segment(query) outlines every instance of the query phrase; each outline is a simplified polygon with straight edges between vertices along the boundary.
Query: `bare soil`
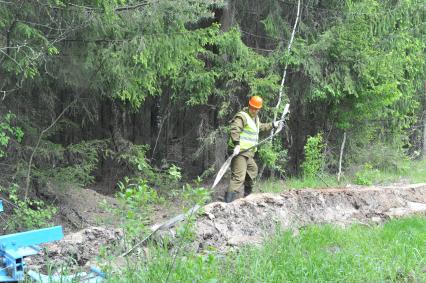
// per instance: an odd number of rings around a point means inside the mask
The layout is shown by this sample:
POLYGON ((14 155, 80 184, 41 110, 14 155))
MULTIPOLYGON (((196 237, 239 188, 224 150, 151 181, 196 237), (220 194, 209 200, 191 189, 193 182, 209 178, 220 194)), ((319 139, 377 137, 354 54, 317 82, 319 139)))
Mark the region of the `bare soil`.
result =
MULTIPOLYGON (((344 226, 353 223, 361 223, 367 225, 373 225, 391 218, 408 216, 414 214, 426 215, 426 184, 400 184, 395 186, 353 187, 337 189, 319 189, 290 190, 277 194, 269 193, 253 194, 245 198, 238 199, 231 203, 215 202, 206 205, 195 223, 196 240, 193 245, 197 250, 201 250, 214 247, 218 252, 223 252, 246 245, 259 244, 278 229, 292 229, 296 234, 301 227, 308 225, 330 223, 344 226)), ((68 205, 63 212, 65 218, 86 227, 78 232, 67 232, 64 240, 46 245, 48 251, 38 257, 33 257, 28 267, 35 269, 41 269, 46 256, 53 262, 60 264, 65 262, 68 266, 72 262, 77 266, 86 266, 91 264, 100 251, 100 246, 113 245, 122 239, 122 233, 120 229, 113 228, 114 225, 99 227, 95 225, 99 217, 109 217, 99 204, 107 202, 110 206, 115 204, 114 199, 89 190, 83 190, 77 195, 70 194, 62 200, 68 200, 68 205), (65 211, 79 212, 75 219, 73 214, 65 211)), ((176 215, 171 215, 165 219, 169 212, 177 209, 158 208, 155 219, 162 222, 176 215)))
POLYGON ((72 233, 68 234, 60 241, 44 245, 44 249, 39 255, 30 257, 26 259, 26 263, 29 269, 35 270, 43 273, 47 273, 47 265, 50 265, 56 271, 66 269, 67 272, 76 272, 82 267, 87 267, 86 269, 93 265, 96 265, 96 258, 100 253, 102 247, 108 247, 113 246, 119 242, 123 236, 121 229, 116 229, 101 227, 91 227, 72 233))
POLYGON ((101 194, 91 189, 77 188, 64 188, 59 190, 47 187, 43 191, 39 191, 39 195, 48 202, 53 204, 59 210, 54 221, 58 225, 62 225, 66 234, 74 232, 85 228, 94 226, 115 227, 119 225, 119 221, 112 212, 113 209, 118 207, 118 203, 117 199, 111 196, 101 194))
POLYGON ((209 203, 204 209, 204 214, 196 220, 196 228, 198 249, 213 247, 220 251, 225 251, 231 247, 261 243, 269 234, 273 233, 278 229, 292 229, 296 231, 301 227, 313 224, 333 223, 339 225, 346 225, 354 223, 362 223, 368 225, 381 222, 390 218, 407 216, 418 213, 426 216, 426 184, 417 184, 415 185, 408 185, 377 187, 362 187, 338 189, 327 189, 315 190, 311 189, 286 191, 279 194, 266 193, 260 194, 253 194, 245 198, 239 199, 229 204, 221 202, 209 203))

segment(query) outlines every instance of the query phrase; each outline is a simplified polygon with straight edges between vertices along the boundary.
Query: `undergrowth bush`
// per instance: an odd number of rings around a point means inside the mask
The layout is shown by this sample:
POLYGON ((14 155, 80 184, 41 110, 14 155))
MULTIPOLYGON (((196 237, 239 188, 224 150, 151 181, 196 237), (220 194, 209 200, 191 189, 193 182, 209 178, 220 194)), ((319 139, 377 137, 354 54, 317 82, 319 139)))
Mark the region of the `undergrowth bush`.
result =
POLYGON ((305 159, 301 166, 303 170, 303 176, 309 178, 313 177, 319 173, 324 168, 325 162, 325 158, 324 151, 325 145, 322 133, 319 133, 313 137, 309 136, 304 147, 305 159))
POLYGON ((164 199, 158 196, 157 192, 147 184, 146 180, 139 178, 132 179, 127 177, 125 177, 123 181, 118 183, 119 192, 117 193, 117 197, 121 202, 120 207, 114 212, 121 218, 124 225, 123 229, 124 229, 126 237, 129 240, 144 234, 147 230, 147 226, 150 222, 150 218, 153 210, 153 205, 163 203, 164 199))
POLYGON ((258 151, 260 159, 262 160, 262 163, 266 165, 266 168, 276 171, 282 175, 286 172, 284 169, 288 158, 287 151, 282 145, 277 138, 273 143, 268 143, 260 147, 258 151))
POLYGON ((382 171, 401 172, 407 172, 407 162, 403 162, 408 160, 407 156, 404 152, 398 145, 392 144, 388 144, 381 142, 375 142, 364 147, 355 149, 351 155, 349 162, 351 165, 350 171, 360 171, 359 166, 364 167, 365 164, 370 164, 366 167, 372 167, 369 169, 377 169, 382 171))
POLYGON ((44 228, 51 225, 51 220, 58 210, 54 207, 49 205, 40 200, 29 199, 21 199, 19 196, 23 194, 17 184, 13 184, 8 188, 0 187, 0 192, 6 194, 10 203, 13 204, 13 214, 8 217, 5 231, 15 232, 18 231, 30 230, 40 228, 44 228))
POLYGON ((149 161, 146 156, 146 154, 149 149, 149 145, 137 145, 129 144, 129 148, 127 150, 115 155, 109 155, 115 160, 119 162, 126 171, 126 174, 124 178, 143 179, 147 185, 155 189, 159 195, 168 196, 174 188, 179 188, 182 177, 182 169, 176 165, 163 160, 162 162, 161 169, 154 167, 149 161))
POLYGON ((372 185, 374 181, 375 176, 379 173, 379 170, 374 168, 371 164, 367 163, 366 163, 359 171, 355 173, 354 180, 355 184, 362 185, 372 185))
POLYGON ((7 146, 9 143, 10 139, 14 138, 19 142, 21 141, 24 135, 23 130, 19 127, 13 126, 12 123, 16 116, 10 112, 5 115, 1 116, 0 117, 0 158, 6 156, 6 152, 5 150, 7 146))
POLYGON ((32 177, 36 177, 39 184, 45 184, 49 183, 53 184, 58 188, 64 188, 68 185, 83 187, 92 183, 95 179, 93 172, 97 169, 102 152, 104 152, 107 146, 107 140, 94 140, 90 141, 84 141, 64 147, 62 145, 47 141, 44 141, 37 151, 35 157, 34 167, 32 171, 32 177))

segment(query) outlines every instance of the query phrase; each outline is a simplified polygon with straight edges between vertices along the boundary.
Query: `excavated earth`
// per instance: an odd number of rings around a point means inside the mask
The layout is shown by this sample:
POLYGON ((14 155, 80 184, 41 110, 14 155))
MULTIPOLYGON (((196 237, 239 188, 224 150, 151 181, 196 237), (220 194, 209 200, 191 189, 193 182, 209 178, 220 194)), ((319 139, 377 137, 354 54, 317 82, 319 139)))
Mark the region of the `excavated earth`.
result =
POLYGON ((79 271, 80 267, 85 267, 96 266, 96 258, 100 253, 102 247, 112 246, 119 242, 123 235, 121 230, 101 227, 89 227, 74 233, 66 234, 62 240, 56 242, 43 245, 43 249, 39 255, 26 258, 26 264, 28 265, 28 269, 38 271, 43 273, 47 273, 48 264, 56 271, 67 268, 67 272, 74 272, 79 271))
POLYGON ((197 244, 199 249, 204 249, 208 247, 214 247, 220 251, 225 251, 231 247, 261 243, 269 234, 273 233, 278 229, 291 229, 295 231, 301 227, 312 224, 332 223, 339 225, 346 225, 354 223, 361 223, 368 224, 383 221, 390 218, 408 216, 416 213, 426 215, 426 184, 380 187, 355 187, 340 189, 326 189, 316 190, 310 189, 285 191, 279 194, 268 193, 251 195, 228 204, 218 202, 212 203, 204 207, 204 214, 196 221, 197 244))
MULTIPOLYGON (((222 252, 245 245, 259 244, 278 229, 290 229, 296 232, 302 227, 307 225, 329 223, 345 226, 354 223, 372 224, 379 223, 391 218, 408 216, 414 214, 426 215, 426 183, 422 184, 400 185, 377 187, 351 187, 340 189, 317 189, 291 190, 276 194, 271 193, 253 194, 245 198, 238 199, 231 203, 216 202, 206 205, 197 219, 195 225, 196 238, 194 245, 197 250, 202 250, 213 247, 222 252)), ((99 254, 101 246, 117 244, 122 238, 122 233, 119 229, 96 227, 89 227, 75 233, 68 233, 62 241, 45 245, 48 251, 37 257, 31 257, 28 269, 45 270, 43 266, 47 257, 51 263, 79 266, 90 265, 99 254)), ((167 231, 157 231, 157 235, 166 232, 167 231)))

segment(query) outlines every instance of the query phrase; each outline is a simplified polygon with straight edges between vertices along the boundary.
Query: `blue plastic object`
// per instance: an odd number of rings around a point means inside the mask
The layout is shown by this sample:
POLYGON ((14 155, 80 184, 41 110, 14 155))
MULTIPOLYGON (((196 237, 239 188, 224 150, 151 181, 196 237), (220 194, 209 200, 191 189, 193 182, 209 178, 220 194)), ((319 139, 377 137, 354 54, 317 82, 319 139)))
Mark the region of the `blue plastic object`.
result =
POLYGON ((16 250, 23 247, 31 246, 49 242, 59 240, 60 240, 64 237, 61 225, 53 227, 19 233, 0 236, 0 250, 16 250))
POLYGON ((60 226, 19 233, 0 236, 0 282, 14 282, 24 280, 25 263, 24 260, 25 257, 37 254, 40 249, 37 245, 40 244, 62 239, 63 235, 62 227, 60 226))
MULTIPOLYGON (((57 226, 48 228, 0 236, 0 282, 15 282, 24 280, 25 265, 24 258, 38 253, 40 249, 37 245, 62 239, 64 235, 61 226, 57 226)), ((34 271, 29 271, 28 275, 33 280, 37 282, 46 283, 59 282, 63 283, 72 282, 97 283, 102 282, 105 278, 105 274, 98 267, 91 267, 91 268, 89 273, 84 272, 73 275, 63 276, 49 276, 38 273, 34 271)), ((3 210, 2 200, 0 200, 0 212, 4 211, 3 210)))

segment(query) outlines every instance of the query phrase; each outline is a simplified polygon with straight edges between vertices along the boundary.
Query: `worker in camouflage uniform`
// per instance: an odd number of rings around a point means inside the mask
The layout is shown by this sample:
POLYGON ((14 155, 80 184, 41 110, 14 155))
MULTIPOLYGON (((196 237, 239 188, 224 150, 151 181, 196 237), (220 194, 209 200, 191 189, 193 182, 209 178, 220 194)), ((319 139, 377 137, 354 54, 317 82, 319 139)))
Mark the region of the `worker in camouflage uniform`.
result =
POLYGON ((230 138, 231 142, 230 146, 235 156, 231 162, 231 177, 229 186, 225 196, 225 202, 232 202, 235 198, 241 187, 244 183, 244 196, 248 195, 253 191, 254 181, 258 173, 258 168, 255 162, 254 158, 257 148, 255 147, 249 151, 243 152, 246 149, 258 143, 260 131, 270 131, 274 127, 279 127, 278 122, 272 123, 260 123, 259 118, 257 115, 262 107, 263 101, 261 97, 257 96, 252 96, 249 101, 249 107, 245 108, 234 116, 231 122, 230 129, 230 138))

